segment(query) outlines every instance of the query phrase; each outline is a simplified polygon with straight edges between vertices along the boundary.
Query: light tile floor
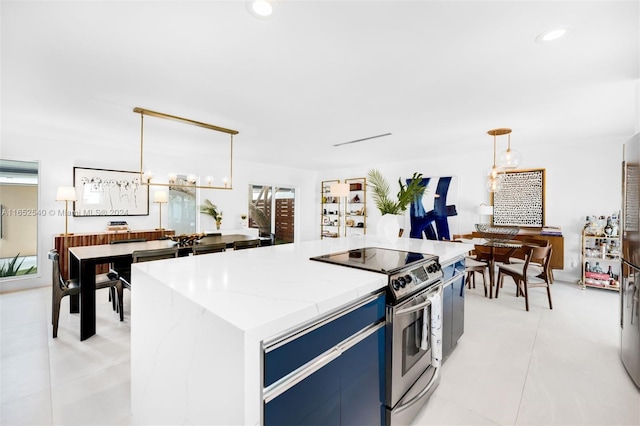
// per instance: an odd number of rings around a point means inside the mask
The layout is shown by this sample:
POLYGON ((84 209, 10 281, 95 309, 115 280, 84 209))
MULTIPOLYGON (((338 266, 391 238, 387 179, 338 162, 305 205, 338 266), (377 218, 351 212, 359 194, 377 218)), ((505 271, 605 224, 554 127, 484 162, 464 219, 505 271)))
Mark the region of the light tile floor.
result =
POLYGON ((620 360, 619 293, 600 289, 582 289, 577 285, 556 281, 552 288, 553 310, 548 309, 545 288, 530 289, 530 312, 525 311, 524 298, 515 298, 515 284, 506 281, 498 299, 485 299, 480 288, 467 292, 465 315, 465 332, 457 347, 443 366, 441 383, 428 403, 414 421, 414 425, 640 425, 640 393, 627 374, 620 360))
MULTIPOLYGON (((513 284, 506 283, 500 299, 485 299, 480 288, 467 292, 465 334, 442 369, 442 381, 429 402, 414 421, 414 425, 640 425, 640 393, 624 370, 619 358, 619 294, 597 289, 582 290, 576 285, 557 281, 553 286, 554 310, 548 310, 544 289, 532 289, 531 312, 524 311, 524 299, 516 298, 513 284)), ((97 296, 97 335, 83 342, 79 340, 79 315, 68 313, 68 299, 63 301, 58 338, 51 338, 50 312, 50 289, 44 288, 0 295, 0 425, 130 425, 130 347, 129 306, 125 303, 125 321, 121 323, 109 304, 106 290, 99 290, 97 296)))

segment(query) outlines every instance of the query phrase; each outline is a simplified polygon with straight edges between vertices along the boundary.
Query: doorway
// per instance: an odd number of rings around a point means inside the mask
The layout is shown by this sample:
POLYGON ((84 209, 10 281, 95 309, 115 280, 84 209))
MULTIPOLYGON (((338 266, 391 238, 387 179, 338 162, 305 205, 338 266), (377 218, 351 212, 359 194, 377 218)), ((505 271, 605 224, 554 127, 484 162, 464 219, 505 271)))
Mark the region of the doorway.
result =
POLYGON ((11 278, 37 273, 37 232, 39 211, 38 206, 38 174, 39 166, 37 161, 21 161, 0 159, 0 208, 1 212, 0 221, 0 279, 11 278))
POLYGON ((295 188, 250 184, 249 187, 249 227, 254 228, 258 228, 259 236, 263 238, 269 237, 272 244, 280 244, 293 243, 295 234, 295 188))

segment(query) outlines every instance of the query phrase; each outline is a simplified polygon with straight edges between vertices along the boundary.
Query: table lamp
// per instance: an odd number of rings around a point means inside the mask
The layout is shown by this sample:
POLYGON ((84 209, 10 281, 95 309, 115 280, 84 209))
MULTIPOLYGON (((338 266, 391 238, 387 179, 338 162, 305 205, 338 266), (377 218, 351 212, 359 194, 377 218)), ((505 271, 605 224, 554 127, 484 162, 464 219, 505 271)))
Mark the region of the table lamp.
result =
POLYGON ((480 219, 479 223, 483 224, 486 223, 491 223, 491 221, 485 221, 484 222, 483 217, 492 216, 493 214, 493 206, 489 205, 487 205, 483 203, 477 207, 477 213, 480 217, 480 219))
POLYGON ((76 201, 75 187, 70 187, 62 186, 57 188, 57 192, 56 201, 65 201, 65 230, 64 235, 72 235, 68 233, 68 201, 76 201))
POLYGON ((162 204, 168 202, 167 192, 165 191, 156 191, 154 194, 154 203, 158 203, 159 205, 159 226, 158 230, 162 230, 162 204))

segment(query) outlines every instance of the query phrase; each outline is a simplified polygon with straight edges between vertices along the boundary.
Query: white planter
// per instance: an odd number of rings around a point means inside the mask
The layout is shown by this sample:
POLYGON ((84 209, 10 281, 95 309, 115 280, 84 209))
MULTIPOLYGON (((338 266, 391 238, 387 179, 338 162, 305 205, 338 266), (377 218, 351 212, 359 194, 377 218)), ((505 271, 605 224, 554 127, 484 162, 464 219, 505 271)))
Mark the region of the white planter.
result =
POLYGON ((379 220, 376 228, 377 234, 382 241, 390 243, 394 243, 398 241, 399 237, 399 233, 401 228, 401 224, 404 224, 404 215, 385 214, 379 220))

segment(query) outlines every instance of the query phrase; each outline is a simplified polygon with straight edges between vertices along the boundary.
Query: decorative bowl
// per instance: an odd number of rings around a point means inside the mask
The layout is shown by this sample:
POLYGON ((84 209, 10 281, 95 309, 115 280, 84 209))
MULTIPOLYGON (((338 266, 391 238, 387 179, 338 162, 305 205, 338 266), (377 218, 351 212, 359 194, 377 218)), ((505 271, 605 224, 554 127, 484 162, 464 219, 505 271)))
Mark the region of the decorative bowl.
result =
POLYGON ((519 227, 511 226, 498 227, 488 224, 475 224, 476 229, 482 238, 492 241, 506 241, 511 240, 517 235, 519 231, 519 227))
POLYGON ((178 246, 181 247, 189 246, 193 245, 195 241, 203 237, 205 235, 203 234, 181 234, 183 235, 171 236, 170 235, 170 239, 177 243, 178 246))

